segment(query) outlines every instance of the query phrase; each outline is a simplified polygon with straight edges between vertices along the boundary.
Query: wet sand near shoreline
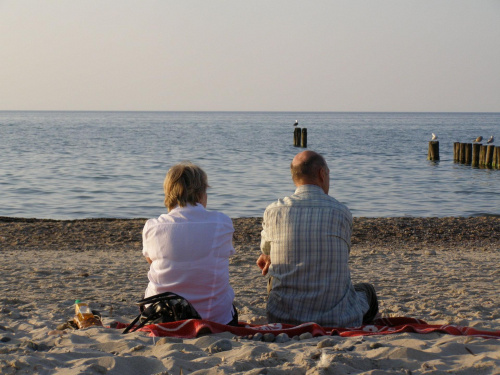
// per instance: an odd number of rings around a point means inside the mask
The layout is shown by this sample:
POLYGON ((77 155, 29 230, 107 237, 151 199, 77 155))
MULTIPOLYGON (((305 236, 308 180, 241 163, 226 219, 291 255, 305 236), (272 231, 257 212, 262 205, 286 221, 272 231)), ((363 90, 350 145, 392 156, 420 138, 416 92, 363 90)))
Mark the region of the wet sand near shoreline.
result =
MULTIPOLYGON (((500 242, 500 217, 488 216, 471 218, 459 217, 437 218, 354 218, 352 242, 353 246, 399 248, 404 249, 439 248, 456 247, 473 249, 498 249, 500 242)), ((58 220, 0 217, 0 247, 5 248, 77 250, 108 249, 125 250, 137 248, 141 250, 141 232, 146 219, 102 219, 58 220)), ((262 218, 235 218, 233 221, 235 229, 234 240, 236 245, 259 245, 262 218)))

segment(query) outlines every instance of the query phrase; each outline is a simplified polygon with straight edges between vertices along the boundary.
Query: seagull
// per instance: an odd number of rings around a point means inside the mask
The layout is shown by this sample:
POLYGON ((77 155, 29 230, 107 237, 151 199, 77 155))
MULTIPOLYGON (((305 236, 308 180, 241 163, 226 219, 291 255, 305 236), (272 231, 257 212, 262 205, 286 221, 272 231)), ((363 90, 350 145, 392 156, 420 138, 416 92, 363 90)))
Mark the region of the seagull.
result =
POLYGON ((438 139, 437 134, 436 136, 433 132, 432 134, 432 139, 430 140, 434 141, 438 139))
POLYGON ((487 143, 489 144, 494 142, 494 137, 492 134, 491 136, 488 140, 487 143))
POLYGON ((483 138, 484 137, 480 136, 476 138, 473 142, 481 142, 483 138))
POLYGON ((294 124, 294 126, 297 126, 298 124, 298 120, 296 120, 294 124))

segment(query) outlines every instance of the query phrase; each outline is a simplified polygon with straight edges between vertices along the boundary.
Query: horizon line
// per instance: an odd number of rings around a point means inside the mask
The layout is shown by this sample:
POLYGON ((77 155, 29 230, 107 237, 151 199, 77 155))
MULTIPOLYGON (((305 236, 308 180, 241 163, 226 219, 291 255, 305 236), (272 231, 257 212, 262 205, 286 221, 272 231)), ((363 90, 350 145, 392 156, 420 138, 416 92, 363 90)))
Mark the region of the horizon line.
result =
POLYGON ((169 113, 418 113, 422 114, 427 113, 438 113, 442 114, 449 113, 449 114, 454 113, 467 114, 480 113, 495 114, 500 113, 500 111, 388 111, 384 110, 378 111, 321 111, 305 110, 301 111, 271 110, 60 110, 48 109, 26 110, 6 110, 0 109, 0 112, 98 112, 122 112, 135 113, 146 112, 169 113))

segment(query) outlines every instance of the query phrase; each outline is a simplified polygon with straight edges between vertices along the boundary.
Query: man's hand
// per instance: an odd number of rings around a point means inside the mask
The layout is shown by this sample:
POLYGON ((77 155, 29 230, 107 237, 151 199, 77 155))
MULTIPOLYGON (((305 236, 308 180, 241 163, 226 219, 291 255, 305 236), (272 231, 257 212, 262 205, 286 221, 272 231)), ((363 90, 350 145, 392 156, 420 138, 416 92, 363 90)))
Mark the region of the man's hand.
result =
POLYGON ((271 264, 271 260, 270 256, 265 254, 261 254, 256 263, 262 271, 262 275, 266 275, 271 264))

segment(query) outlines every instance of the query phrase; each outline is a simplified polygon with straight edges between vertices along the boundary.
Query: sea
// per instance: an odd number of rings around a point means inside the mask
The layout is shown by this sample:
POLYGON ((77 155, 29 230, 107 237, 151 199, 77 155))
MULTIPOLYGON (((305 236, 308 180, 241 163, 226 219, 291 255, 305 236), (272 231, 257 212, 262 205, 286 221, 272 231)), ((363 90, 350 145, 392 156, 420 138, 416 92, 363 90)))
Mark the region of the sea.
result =
POLYGON ((378 113, 302 112, 136 112, 0 111, 0 216, 54 219, 112 218, 151 218, 167 212, 164 206, 163 180, 169 168, 179 162, 189 160, 207 171, 210 186, 207 209, 222 211, 232 218, 261 216, 266 206, 279 198, 291 194, 295 190, 289 171, 291 161, 295 154, 306 149, 319 152, 325 157, 330 169, 330 195, 347 205, 355 217, 428 217, 500 215, 500 170, 471 167, 453 162, 453 142, 469 142, 481 135, 485 140, 495 134, 500 145, 500 113, 378 113), (427 154, 432 132, 436 134, 440 143, 440 161, 427 161, 427 154), (297 119, 299 128, 307 128, 307 149, 293 145, 294 123, 297 119))

